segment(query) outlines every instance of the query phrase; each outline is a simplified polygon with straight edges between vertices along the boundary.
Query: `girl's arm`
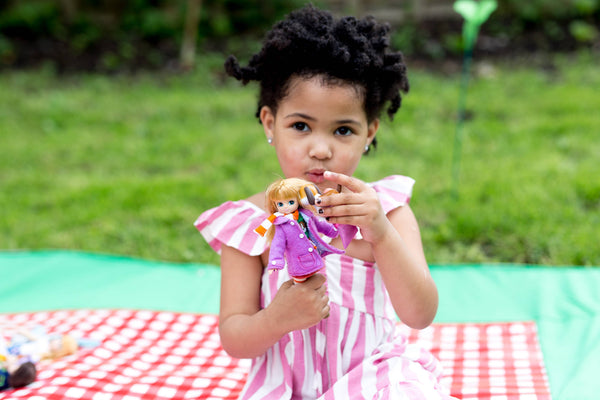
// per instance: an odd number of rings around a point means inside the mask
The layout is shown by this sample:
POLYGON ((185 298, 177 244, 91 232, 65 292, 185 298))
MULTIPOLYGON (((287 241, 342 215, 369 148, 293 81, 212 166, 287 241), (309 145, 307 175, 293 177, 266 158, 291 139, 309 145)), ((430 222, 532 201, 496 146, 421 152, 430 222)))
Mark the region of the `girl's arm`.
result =
POLYGON ((427 327, 433 320, 437 311, 438 301, 437 288, 430 274, 423 250, 420 233, 415 216, 408 205, 393 210, 386 215, 383 210, 376 192, 365 183, 357 179, 340 174, 326 172, 326 178, 349 189, 349 193, 322 197, 320 206, 324 208, 324 215, 331 223, 351 224, 359 227, 364 240, 370 244, 373 257, 377 264, 395 310, 400 319, 410 327, 421 329, 427 327))
POLYGON ((281 286, 270 305, 262 310, 260 306, 260 292, 263 263, 261 257, 248 255, 228 246, 223 246, 221 256, 221 294, 219 320, 219 328, 222 345, 226 352, 235 358, 252 358, 262 355, 284 335, 293 330, 302 329, 312 326, 330 313, 324 284, 325 278, 319 274, 314 275, 301 284, 293 284, 292 280, 286 282, 281 286))

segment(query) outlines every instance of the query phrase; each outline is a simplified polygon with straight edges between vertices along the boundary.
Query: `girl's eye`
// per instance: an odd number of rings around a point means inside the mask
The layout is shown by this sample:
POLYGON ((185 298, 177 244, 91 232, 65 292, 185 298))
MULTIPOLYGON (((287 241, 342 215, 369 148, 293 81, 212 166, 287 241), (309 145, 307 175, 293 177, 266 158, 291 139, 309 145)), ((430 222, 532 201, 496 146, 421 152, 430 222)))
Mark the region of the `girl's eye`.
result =
POLYGON ((308 130, 308 126, 306 123, 302 122, 296 122, 292 125, 294 129, 301 131, 306 131, 308 130))
POLYGON ((351 128, 344 126, 340 127, 334 132, 337 134, 343 136, 348 136, 352 134, 353 132, 351 128))
POLYGON ((295 204, 295 201, 294 200, 290 200, 289 202, 288 200, 288 204, 291 206, 295 204))

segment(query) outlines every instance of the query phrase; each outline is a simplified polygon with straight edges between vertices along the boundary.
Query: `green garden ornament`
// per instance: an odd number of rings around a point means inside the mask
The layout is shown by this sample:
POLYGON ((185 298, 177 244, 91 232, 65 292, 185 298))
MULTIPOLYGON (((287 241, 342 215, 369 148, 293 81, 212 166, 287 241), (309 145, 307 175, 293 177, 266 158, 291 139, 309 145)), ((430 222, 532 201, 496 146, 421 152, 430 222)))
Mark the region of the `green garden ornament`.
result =
POLYGON ((452 165, 453 185, 453 192, 456 197, 458 194, 458 184, 460 172, 460 164, 462 141, 462 130, 465 117, 465 106, 473 49, 481 26, 489 17, 493 11, 497 8, 497 4, 496 0, 456 0, 453 6, 454 10, 464 18, 463 33, 463 46, 464 50, 463 65, 461 84, 459 95, 458 115, 455 136, 452 165))
POLYGON ((496 0, 482 0, 478 1, 472 0, 456 0, 453 6, 454 10, 462 16, 465 21, 463 27, 463 38, 465 50, 469 49, 472 51, 474 45, 481 25, 487 20, 493 11, 497 8, 497 4, 496 0))

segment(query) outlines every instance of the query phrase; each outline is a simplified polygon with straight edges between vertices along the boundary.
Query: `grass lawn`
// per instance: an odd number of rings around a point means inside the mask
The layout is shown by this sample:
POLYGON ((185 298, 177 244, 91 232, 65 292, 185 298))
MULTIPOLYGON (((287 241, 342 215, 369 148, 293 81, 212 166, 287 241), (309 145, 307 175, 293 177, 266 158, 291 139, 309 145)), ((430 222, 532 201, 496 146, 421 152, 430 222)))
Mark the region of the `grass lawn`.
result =
MULTIPOLYGON (((218 263, 218 259, 191 224, 202 211, 230 199, 244 198, 262 189, 281 172, 254 116, 256 87, 242 87, 236 82, 221 82, 212 58, 193 74, 184 76, 152 75, 106 77, 91 75, 57 77, 48 70, 0 73, 0 249, 74 249, 170 261, 218 263)), ((452 197, 451 164, 460 76, 410 70, 411 90, 393 123, 384 118, 379 134, 379 148, 363 160, 355 176, 370 182, 390 174, 407 174, 417 180, 411 204, 420 222, 426 253, 431 264, 462 262, 509 262, 554 265, 600 265, 600 95, 600 56, 587 53, 553 58, 556 68, 542 69, 521 64, 475 65, 466 103, 471 117, 464 127, 459 197, 452 197)))

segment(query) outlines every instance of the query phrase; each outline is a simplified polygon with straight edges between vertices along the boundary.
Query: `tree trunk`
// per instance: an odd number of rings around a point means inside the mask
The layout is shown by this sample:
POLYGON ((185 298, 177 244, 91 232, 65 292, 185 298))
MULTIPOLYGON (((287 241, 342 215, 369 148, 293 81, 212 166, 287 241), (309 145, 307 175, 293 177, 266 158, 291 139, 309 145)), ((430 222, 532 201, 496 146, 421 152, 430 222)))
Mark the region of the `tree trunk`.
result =
POLYGON ((65 20, 67 24, 71 24, 73 21, 77 13, 77 1, 75 0, 61 0, 60 3, 63 15, 65 20))
POLYGON ((193 68, 195 62, 196 46, 196 42, 198 31, 199 16, 202 3, 202 0, 188 0, 187 5, 183 37, 180 54, 180 67, 184 70, 189 70, 193 68))

